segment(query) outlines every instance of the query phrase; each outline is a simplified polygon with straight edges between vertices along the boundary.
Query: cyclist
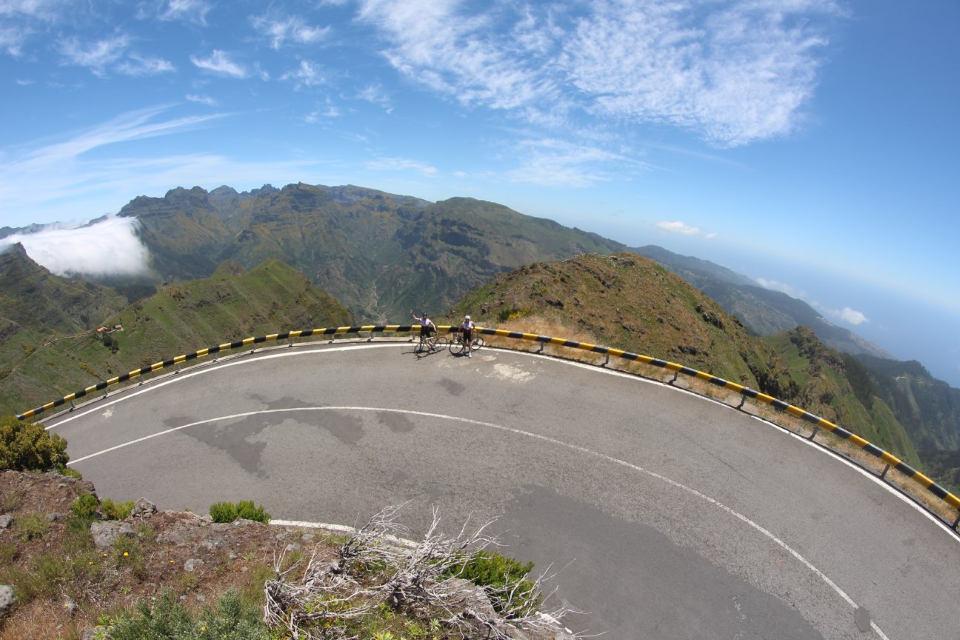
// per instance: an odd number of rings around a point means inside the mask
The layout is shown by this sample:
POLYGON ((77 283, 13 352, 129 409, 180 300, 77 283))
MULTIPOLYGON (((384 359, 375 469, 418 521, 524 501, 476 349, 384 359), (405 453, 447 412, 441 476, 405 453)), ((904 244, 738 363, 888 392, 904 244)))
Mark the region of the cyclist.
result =
POLYGON ((430 340, 430 336, 437 331, 436 325, 433 322, 428 316, 426 312, 422 312, 420 317, 416 316, 411 309, 411 316, 420 323, 420 332, 421 340, 428 341, 432 347, 436 343, 430 340))
POLYGON ((460 330, 462 334, 464 344, 467 357, 472 357, 472 350, 473 330, 475 326, 474 322, 471 319, 470 315, 466 315, 460 326, 460 330))

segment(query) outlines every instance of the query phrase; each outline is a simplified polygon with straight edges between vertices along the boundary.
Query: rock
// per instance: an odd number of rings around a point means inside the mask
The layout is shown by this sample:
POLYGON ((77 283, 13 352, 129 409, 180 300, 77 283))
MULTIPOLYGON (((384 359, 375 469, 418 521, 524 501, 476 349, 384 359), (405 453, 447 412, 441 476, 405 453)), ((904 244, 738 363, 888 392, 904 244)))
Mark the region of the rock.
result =
POLYGON ((191 573, 195 571, 199 565, 205 564, 202 559, 191 558, 186 561, 184 565, 184 570, 191 573))
POLYGON ((131 516, 137 516, 143 518, 147 518, 158 512, 156 505, 145 498, 142 497, 136 501, 131 512, 131 516))
POLYGON ((12 586, 6 585, 0 585, 0 617, 1 619, 16 602, 14 591, 12 586))
POLYGON ((81 640, 99 640, 107 637, 107 629, 102 626, 96 626, 84 632, 81 637, 81 640))
POLYGON ((6 529, 11 527, 14 521, 11 515, 0 515, 0 529, 6 529))
POLYGON ((63 518, 62 514, 56 513, 49 513, 46 518, 49 522, 55 522, 63 518))
POLYGON ((90 530, 95 546, 101 550, 111 547, 118 537, 128 537, 133 538, 136 534, 132 525, 126 522, 110 521, 100 521, 91 523, 90 530))
POLYGON ((288 553, 302 550, 302 546, 300 544, 296 543, 290 543, 292 544, 288 544, 285 548, 285 551, 288 553))

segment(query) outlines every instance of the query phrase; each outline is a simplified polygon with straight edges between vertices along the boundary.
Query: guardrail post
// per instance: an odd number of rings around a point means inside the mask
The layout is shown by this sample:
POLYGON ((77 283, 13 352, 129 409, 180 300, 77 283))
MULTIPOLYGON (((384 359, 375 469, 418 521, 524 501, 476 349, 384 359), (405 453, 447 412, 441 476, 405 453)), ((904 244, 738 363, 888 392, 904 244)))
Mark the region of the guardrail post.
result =
POLYGON ((609 364, 610 358, 609 354, 607 354, 604 362, 601 366, 605 367, 606 366, 609 364))
POLYGON ((746 396, 741 396, 741 400, 739 404, 736 408, 739 410, 744 406, 746 400, 746 396))
POLYGON ((956 531, 957 529, 958 531, 958 525, 960 525, 960 515, 958 515, 957 519, 954 521, 951 528, 956 531))
POLYGON ((288 347, 293 347, 294 345, 294 339, 290 337, 288 347))
POLYGON ((820 428, 819 426, 815 426, 812 433, 811 434, 808 438, 808 440, 814 440, 814 439, 818 432, 819 432, 820 428))
POLYGON ((539 348, 537 352, 536 353, 540 354, 543 352, 544 344, 543 342, 539 343, 539 348))
POLYGON ((70 407, 69 411, 71 411, 75 410, 76 406, 73 400, 71 400, 70 403, 70 407))
POLYGON ((885 479, 885 477, 887 473, 890 469, 891 468, 889 464, 887 464, 884 469, 880 476, 880 479, 885 479))
POLYGON ((176 364, 176 369, 174 373, 174 375, 178 375, 179 374, 181 370, 180 367, 180 363, 176 364))

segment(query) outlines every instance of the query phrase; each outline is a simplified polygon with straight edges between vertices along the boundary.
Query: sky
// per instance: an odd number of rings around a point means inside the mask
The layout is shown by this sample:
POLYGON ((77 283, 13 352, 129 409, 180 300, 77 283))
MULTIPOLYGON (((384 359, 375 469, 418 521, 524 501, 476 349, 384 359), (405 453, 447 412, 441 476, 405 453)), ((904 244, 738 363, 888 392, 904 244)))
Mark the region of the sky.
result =
POLYGON ((333 0, 274 2, 195 0, 0 0, 0 227, 59 222, 54 240, 24 240, 29 254, 63 262, 64 246, 90 246, 63 228, 114 212, 139 194, 158 197, 177 186, 247 190, 269 183, 352 184, 432 200, 468 195, 600 234, 631 246, 654 245, 716 262, 813 304, 827 319, 876 343, 900 359, 918 359, 935 375, 960 388, 960 299, 956 280, 960 265, 960 71, 960 1, 822 0, 521 1, 333 0))

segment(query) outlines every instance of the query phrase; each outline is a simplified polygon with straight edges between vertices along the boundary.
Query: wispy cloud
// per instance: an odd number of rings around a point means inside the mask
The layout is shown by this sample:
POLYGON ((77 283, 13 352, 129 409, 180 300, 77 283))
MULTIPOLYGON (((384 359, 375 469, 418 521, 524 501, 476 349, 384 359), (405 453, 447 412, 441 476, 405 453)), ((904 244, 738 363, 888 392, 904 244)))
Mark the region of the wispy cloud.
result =
POLYGON ((73 36, 61 42, 60 48, 65 64, 87 67, 96 75, 101 76, 105 75, 107 68, 121 59, 130 41, 129 37, 123 34, 119 34, 112 37, 88 43, 83 43, 73 36))
POLYGON ((437 169, 431 165, 410 159, 400 158, 383 158, 365 163, 368 169, 386 171, 412 171, 428 177, 433 176, 437 174, 437 169))
MULTIPOLYGON (((35 222, 44 222, 38 216, 62 206, 64 212, 58 219, 76 219, 81 216, 75 213, 76 201, 93 194, 113 193, 128 180, 133 185, 135 178, 145 182, 155 179, 171 179, 163 158, 153 161, 138 161, 123 157, 107 159, 116 144, 184 132, 200 127, 227 114, 212 114, 162 120, 158 118, 166 109, 161 107, 128 113, 97 126, 76 133, 63 141, 51 143, 47 141, 26 149, 4 149, 0 157, 0 197, 7 210, 18 217, 28 212, 35 222), (156 168, 156 175, 146 179, 142 174, 149 167, 156 168), (97 159, 91 159, 90 153, 95 150, 103 150, 97 159)), ((90 215, 100 215, 106 211, 94 211, 90 215)), ((179 182, 166 182, 165 187, 179 182)), ((187 172, 183 177, 192 180, 187 172)))
POLYGON ((188 101, 213 107, 213 106, 217 106, 218 102, 213 98, 205 94, 201 95, 195 94, 188 94, 185 96, 188 101))
POLYGON ((264 15, 251 17, 251 23, 254 29, 269 39, 271 48, 277 50, 281 48, 285 42, 290 41, 297 44, 314 44, 323 40, 330 34, 331 27, 310 26, 301 18, 296 16, 278 17, 264 15))
POLYGON ((398 71, 432 89, 467 105, 481 105, 496 109, 538 111, 544 105, 536 103, 552 98, 555 105, 562 101, 550 75, 551 65, 542 65, 540 48, 530 47, 531 38, 516 38, 515 34, 495 29, 495 15, 471 14, 459 9, 463 4, 433 2, 429 0, 365 0, 361 5, 359 19, 378 28, 391 45, 382 53, 398 71))
POLYGON ((864 313, 855 310, 848 307, 841 309, 835 309, 824 307, 820 305, 815 305, 827 316, 842 321, 851 325, 857 326, 871 322, 864 313))
POLYGON ((668 124, 691 130, 716 146, 729 147, 790 134, 803 123, 803 107, 812 97, 827 38, 823 25, 842 12, 833 0, 732 0, 725 2, 676 1, 668 3, 633 3, 620 0, 599 0, 570 7, 524 5, 508 18, 504 3, 494 3, 486 10, 464 3, 437 3, 430 0, 362 0, 358 19, 375 27, 389 43, 383 55, 400 72, 432 90, 466 104, 506 110, 532 122, 563 122, 564 116, 577 110, 605 120, 668 124))
POLYGON ((232 60, 229 54, 221 50, 215 50, 206 58, 200 58, 196 56, 190 56, 191 62, 197 67, 218 75, 241 79, 247 78, 248 74, 246 67, 232 60))
POLYGON ((655 226, 660 229, 672 233, 677 233, 683 235, 700 235, 702 230, 698 227, 690 226, 681 221, 662 221, 656 223, 655 226))
POLYGON ((132 54, 124 61, 117 65, 116 70, 122 74, 136 77, 151 76, 176 71, 172 63, 162 58, 155 57, 147 58, 136 54, 132 54))
POLYGON ((307 60, 301 60, 297 70, 283 74, 280 80, 289 80, 294 82, 295 88, 299 90, 304 87, 311 87, 321 85, 327 82, 326 78, 321 69, 317 64, 307 60))
POLYGON ((162 20, 176 20, 194 23, 202 25, 206 25, 206 16, 212 9, 211 3, 205 0, 167 0, 159 3, 153 2, 153 11, 156 16, 162 20))
POLYGON ((520 163, 519 167, 508 173, 510 181, 547 186, 585 187, 609 180, 608 176, 601 167, 608 162, 628 163, 627 158, 594 146, 584 145, 553 138, 520 140, 513 152, 520 163))
POLYGON ((762 287, 768 289, 781 292, 798 299, 804 299, 808 297, 807 292, 794 286, 771 279, 760 278, 756 278, 756 282, 762 287))
POLYGON ((357 97, 362 100, 366 101, 379 106, 387 113, 392 113, 393 109, 393 105, 389 96, 383 89, 381 85, 376 84, 374 85, 368 85, 364 87, 358 92, 357 97))

